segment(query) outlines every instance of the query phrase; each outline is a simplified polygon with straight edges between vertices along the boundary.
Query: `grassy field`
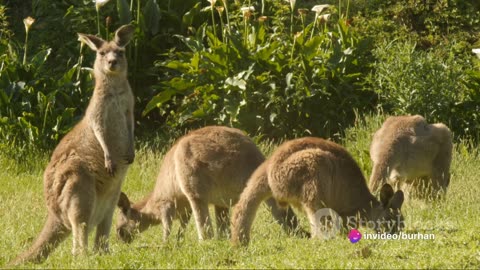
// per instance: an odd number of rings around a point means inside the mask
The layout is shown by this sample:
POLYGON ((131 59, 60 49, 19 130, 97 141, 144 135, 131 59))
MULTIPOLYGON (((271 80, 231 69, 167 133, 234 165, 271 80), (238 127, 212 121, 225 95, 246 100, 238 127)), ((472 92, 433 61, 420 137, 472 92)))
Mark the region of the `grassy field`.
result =
MULTIPOLYGON (((251 245, 247 248, 232 248, 228 240, 220 239, 198 242, 193 222, 190 222, 184 239, 177 241, 173 235, 167 243, 162 243, 161 226, 154 227, 143 233, 129 245, 119 242, 114 234, 111 235, 111 253, 107 255, 92 254, 78 258, 71 257, 71 236, 41 264, 28 264, 21 267, 38 268, 476 268, 480 268, 480 202, 480 160, 478 151, 464 142, 456 142, 452 167, 452 178, 446 201, 433 203, 411 200, 404 204, 403 211, 406 218, 406 233, 431 233, 435 235, 435 240, 361 240, 355 244, 350 243, 345 234, 327 241, 303 239, 287 236, 273 220, 263 206, 260 210, 254 223, 251 245)), ((0 226, 3 232, 0 236, 0 268, 28 247, 41 229, 45 220, 46 212, 42 191, 42 172, 49 159, 45 156, 29 156, 21 165, 0 154, 0 226)), ((153 188, 155 178, 163 153, 150 151, 148 147, 141 147, 137 152, 137 158, 129 171, 123 190, 135 201, 141 198, 153 188)), ((371 166, 368 153, 369 143, 374 130, 382 123, 383 117, 370 117, 348 130, 343 143, 357 160, 366 175, 370 174, 371 166)), ((275 146, 271 144, 261 144, 267 155, 275 146)), ((308 225, 303 214, 300 214, 304 228, 308 225)), ((179 228, 175 223, 174 232, 179 228)), ((91 236, 90 249, 93 242, 91 236)))

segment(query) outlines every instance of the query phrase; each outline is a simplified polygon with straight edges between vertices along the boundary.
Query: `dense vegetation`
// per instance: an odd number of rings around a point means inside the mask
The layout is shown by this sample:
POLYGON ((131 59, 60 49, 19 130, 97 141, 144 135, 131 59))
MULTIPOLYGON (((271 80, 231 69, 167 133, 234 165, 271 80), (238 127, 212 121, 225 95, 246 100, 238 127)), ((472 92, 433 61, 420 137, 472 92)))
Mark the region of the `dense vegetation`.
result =
POLYGON ((430 204, 415 200, 406 201, 404 209, 407 233, 435 233, 435 241, 385 241, 365 240, 353 245, 343 236, 325 242, 287 237, 262 208, 254 224, 251 246, 246 249, 233 249, 227 240, 197 241, 194 224, 190 222, 185 238, 161 243, 161 227, 151 228, 130 245, 122 244, 111 234, 112 254, 77 258, 71 255, 70 237, 39 267, 48 268, 377 268, 393 267, 410 268, 480 268, 480 240, 478 233, 479 151, 475 148, 480 138, 480 62, 471 51, 480 47, 480 1, 446 0, 224 0, 184 0, 180 1, 138 0, 110 0, 104 5, 97 5, 91 0, 0 0, 0 162, 2 185, 0 192, 0 225, 4 230, 0 237, 0 246, 4 247, 0 260, 1 266, 27 248, 43 225, 46 209, 43 204, 41 176, 51 150, 82 116, 92 93, 93 81, 90 71, 95 54, 77 40, 77 32, 96 34, 107 39, 121 24, 132 23, 136 28, 135 40, 128 46, 129 78, 136 97, 137 156, 129 171, 123 189, 136 202, 151 191, 162 155, 174 139, 185 130, 209 124, 225 124, 243 129, 261 141, 260 146, 267 156, 278 144, 276 140, 306 135, 329 137, 341 142, 352 154, 366 175, 370 175, 371 165, 368 150, 372 134, 389 114, 423 114, 430 122, 441 121, 450 126, 456 135, 451 182, 446 200, 430 204), (312 11, 314 5, 331 4, 327 9, 312 11))
POLYGON ((479 138, 480 108, 480 69, 471 48, 479 47, 480 2, 455 0, 411 0, 389 1, 382 0, 280 1, 275 0, 241 1, 202 1, 112 0, 101 6, 90 0, 36 0, 14 1, 0 1, 0 140, 3 148, 16 149, 32 147, 50 149, 82 116, 92 91, 93 83, 88 67, 92 66, 94 55, 77 41, 76 32, 97 34, 109 38, 118 26, 129 22, 136 26, 136 38, 129 48, 129 75, 136 97, 136 135, 143 138, 164 134, 169 135, 207 124, 222 124, 241 128, 250 133, 272 138, 312 135, 337 138, 360 116, 372 111, 382 111, 387 114, 422 114, 430 121, 442 121, 449 125, 457 137, 479 138), (28 30, 28 41, 23 21, 28 15, 36 19, 28 30), (331 4, 329 8, 315 12, 311 8, 319 4, 331 4))

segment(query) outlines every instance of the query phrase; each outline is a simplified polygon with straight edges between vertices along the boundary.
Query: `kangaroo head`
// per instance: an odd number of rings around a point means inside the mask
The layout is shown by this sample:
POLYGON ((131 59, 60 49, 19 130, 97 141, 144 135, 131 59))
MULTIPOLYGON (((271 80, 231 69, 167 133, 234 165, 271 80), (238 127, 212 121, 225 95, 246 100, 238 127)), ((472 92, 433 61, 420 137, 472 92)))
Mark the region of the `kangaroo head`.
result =
POLYGON ((393 188, 388 184, 384 184, 381 189, 380 194, 380 203, 377 205, 371 208, 368 214, 368 220, 375 222, 375 229, 379 232, 381 231, 389 233, 395 233, 400 230, 404 228, 404 218, 401 212, 401 207, 403 203, 404 199, 404 193, 400 190, 394 193, 393 188))
POLYGON ((125 55, 125 48, 132 38, 134 31, 134 27, 130 25, 123 25, 115 33, 115 38, 111 41, 106 41, 93 35, 83 34, 79 33, 79 40, 88 46, 97 53, 94 68, 95 74, 99 73, 110 76, 121 75, 126 75, 127 69, 127 61, 125 55))
POLYGON ((141 217, 141 213, 137 210, 131 207, 130 201, 125 193, 121 192, 117 205, 121 210, 118 216, 116 225, 117 235, 123 242, 129 243, 132 241, 135 234, 138 230, 139 225, 141 217))

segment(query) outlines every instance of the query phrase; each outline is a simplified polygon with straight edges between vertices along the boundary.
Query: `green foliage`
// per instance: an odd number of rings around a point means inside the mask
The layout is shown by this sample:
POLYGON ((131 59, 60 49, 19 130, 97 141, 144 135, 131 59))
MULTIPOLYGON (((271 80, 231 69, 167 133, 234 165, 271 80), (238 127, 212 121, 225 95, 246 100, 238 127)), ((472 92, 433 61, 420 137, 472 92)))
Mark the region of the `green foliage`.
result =
MULTIPOLYGON (((178 128, 208 124, 219 124, 235 126, 253 133, 261 133, 273 138, 301 136, 307 134, 331 136, 348 124, 353 115, 353 109, 358 108, 363 111, 367 110, 373 93, 362 90, 361 73, 368 69, 365 65, 368 47, 368 41, 360 38, 347 25, 345 19, 337 16, 328 23, 312 22, 304 26, 298 17, 294 23, 300 27, 299 32, 293 35, 287 27, 276 27, 282 25, 283 17, 254 18, 250 16, 240 16, 240 10, 231 10, 225 19, 220 18, 220 23, 230 18, 229 26, 204 24, 194 34, 187 36, 177 36, 189 49, 189 51, 170 51, 168 60, 156 63, 160 69, 169 73, 168 80, 158 86, 159 94, 153 98, 147 106, 144 113, 148 113, 157 106, 161 109, 161 114, 167 116, 169 125, 178 128)), ((288 6, 288 3, 279 3, 276 7, 288 6)), ((210 8, 206 12, 218 13, 210 8)))
POLYGON ((45 65, 51 53, 51 48, 38 51, 24 66, 14 44, 6 42, 0 45, 0 49, 2 53, 0 75, 0 137, 13 148, 25 144, 32 146, 46 147, 57 141, 71 129, 74 119, 78 104, 83 104, 87 102, 85 93, 81 92, 92 81, 88 77, 88 72, 81 72, 80 67, 75 65, 65 73, 55 77, 50 76, 45 70, 45 65))
MULTIPOLYGON (((96 18, 95 3, 90 0, 79 1, 61 0, 54 3, 47 1, 31 1, 8 3, 11 10, 0 4, 0 33, 2 37, 0 41, 0 138, 4 144, 21 149, 35 147, 48 149, 55 145, 79 120, 83 114, 92 91, 93 81, 88 71, 82 70, 82 66, 91 66, 95 55, 91 52, 79 53, 80 44, 77 39, 77 33, 96 33, 97 26, 92 18, 96 18), (23 43, 28 50, 27 61, 23 65, 21 60, 25 52, 21 45, 24 41, 25 31, 22 20, 24 15, 19 10, 26 10, 27 14, 37 19, 30 29, 28 43, 23 43), (6 14, 12 14, 13 18, 9 18, 6 14), (15 27, 10 26, 9 21, 13 23, 15 27)), ((128 54, 131 74, 134 79, 130 80, 136 89, 148 86, 149 70, 153 64, 152 56, 165 49, 164 44, 157 41, 172 31, 181 31, 182 24, 168 30, 159 27, 172 18, 164 15, 167 11, 159 9, 161 5, 154 0, 144 2, 138 1, 132 6, 133 1, 119 0, 111 1, 100 9, 100 33, 103 38, 112 37, 114 31, 120 24, 129 23, 136 25, 136 40, 128 54)), ((151 99, 148 91, 136 91, 139 102, 151 99)), ((169 15, 177 9, 171 9, 169 15)), ((178 11, 183 12, 184 7, 178 11)))
POLYGON ((372 1, 357 1, 352 7, 363 16, 356 16, 356 25, 370 34, 375 36, 380 40, 386 36, 391 39, 403 35, 407 35, 414 39, 421 48, 429 48, 433 46, 444 44, 446 42, 445 37, 448 41, 459 40, 474 40, 480 28, 480 2, 476 1, 450 0, 427 0, 421 1, 411 0, 389 1, 379 0, 372 1))
POLYGON ((471 83, 478 82, 478 76, 475 80, 475 73, 469 72, 473 67, 465 65, 465 60, 454 54, 450 48, 427 51, 416 50, 416 44, 408 41, 397 41, 382 44, 373 52, 377 60, 374 71, 369 78, 373 87, 379 95, 379 102, 387 112, 399 115, 406 114, 419 114, 425 116, 430 122, 437 121, 443 122, 450 126, 458 135, 474 135, 479 126, 478 106, 480 105, 480 97, 478 88, 473 88, 471 83))
MULTIPOLYGON (((180 134, 184 129, 211 124, 223 124, 239 127, 251 133, 276 139, 310 134, 334 138, 355 121, 355 110, 360 116, 379 106, 389 114, 421 113, 433 121, 444 121, 459 136, 478 138, 479 109, 480 65, 471 54, 471 48, 480 47, 480 2, 455 0, 396 1, 328 0, 323 2, 332 5, 328 12, 333 14, 327 23, 313 23, 316 14, 311 11, 313 1, 298 1, 292 10, 289 1, 260 0, 247 2, 229 1, 222 12, 216 8, 225 4, 218 0, 213 10, 208 1, 111 0, 99 10, 100 35, 104 38, 111 37, 120 24, 131 23, 136 27, 135 39, 128 49, 129 79, 136 96, 136 133, 143 138, 152 138, 158 130, 165 133, 180 134), (240 8, 247 5, 255 6, 255 11, 245 20, 240 8), (309 14, 301 15, 300 8, 305 8, 309 14)), ((91 66, 95 54, 90 52, 80 56, 76 32, 97 33, 95 2, 91 0, 27 0, 23 1, 7 1, 0 6, 0 40, 1 128, 0 137, 4 142, 50 149, 81 117, 91 93, 92 83, 89 73, 81 71, 81 67, 91 66), (23 44, 26 32, 22 21, 27 15, 37 19, 30 30, 28 44, 23 44), (28 49, 26 66, 19 61, 24 55, 23 45, 28 49)))

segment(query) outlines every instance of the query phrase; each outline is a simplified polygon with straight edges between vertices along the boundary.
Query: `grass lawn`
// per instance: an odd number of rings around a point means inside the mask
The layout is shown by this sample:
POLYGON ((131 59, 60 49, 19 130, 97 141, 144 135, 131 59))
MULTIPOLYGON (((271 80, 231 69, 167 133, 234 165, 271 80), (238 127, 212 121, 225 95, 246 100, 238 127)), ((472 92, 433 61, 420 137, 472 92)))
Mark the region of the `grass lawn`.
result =
MULTIPOLYGON (((480 158, 476 147, 468 147, 466 142, 456 142, 451 172, 452 176, 446 200, 434 203, 412 200, 407 201, 403 207, 406 223, 405 233, 430 233, 435 235, 435 240, 361 240, 353 245, 344 234, 327 241, 304 239, 287 236, 273 220, 263 205, 259 211, 253 227, 251 244, 246 248, 232 248, 226 239, 220 239, 198 242, 192 219, 189 225, 184 240, 177 240, 173 234, 167 243, 162 243, 162 231, 161 226, 151 228, 139 236, 129 245, 121 243, 112 232, 111 237, 111 253, 107 255, 92 255, 74 258, 71 254, 72 238, 68 238, 41 264, 28 264, 21 267, 38 268, 476 268, 480 268, 480 177, 480 158)), ((0 226, 3 232, 0 236, 0 267, 28 248, 43 226, 47 214, 43 196, 42 174, 49 158, 43 155, 26 157, 24 164, 18 164, 0 153, 0 226)), ((163 152, 152 152, 148 147, 140 147, 135 161, 129 171, 123 190, 135 201, 152 190, 163 152)), ((356 126, 346 131, 343 144, 347 147, 364 171, 369 176, 371 168, 368 151, 373 131, 380 126, 384 117, 367 117, 367 121, 359 121, 356 126)), ((267 155, 274 147, 266 142, 262 147, 267 155)), ((309 227, 303 214, 299 214, 305 228, 309 227)), ((91 251, 93 240, 93 233, 89 242, 91 251)), ((175 223, 174 232, 180 227, 175 223)))

